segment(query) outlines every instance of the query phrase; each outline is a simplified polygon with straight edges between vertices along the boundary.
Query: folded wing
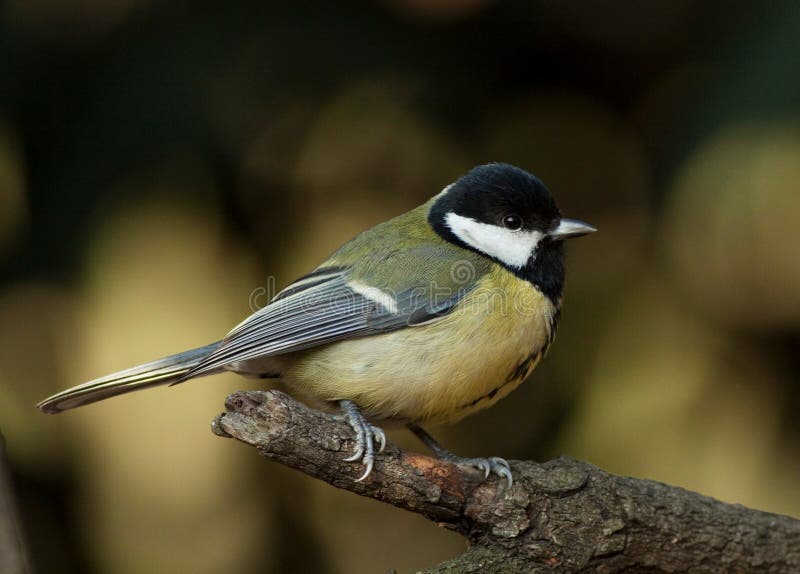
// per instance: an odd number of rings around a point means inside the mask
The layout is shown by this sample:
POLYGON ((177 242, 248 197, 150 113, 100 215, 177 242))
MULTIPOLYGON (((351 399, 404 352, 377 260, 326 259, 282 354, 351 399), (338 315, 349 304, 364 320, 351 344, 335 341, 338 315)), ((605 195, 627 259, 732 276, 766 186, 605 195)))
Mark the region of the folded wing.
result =
POLYGON ((231 331, 223 340, 217 349, 184 375, 181 381, 216 370, 231 364, 305 349, 348 338, 369 336, 428 323, 443 318, 467 292, 464 288, 435 298, 425 287, 408 288, 400 293, 390 293, 350 279, 346 267, 330 267, 319 269, 293 283, 277 295, 267 306, 253 314, 231 331))

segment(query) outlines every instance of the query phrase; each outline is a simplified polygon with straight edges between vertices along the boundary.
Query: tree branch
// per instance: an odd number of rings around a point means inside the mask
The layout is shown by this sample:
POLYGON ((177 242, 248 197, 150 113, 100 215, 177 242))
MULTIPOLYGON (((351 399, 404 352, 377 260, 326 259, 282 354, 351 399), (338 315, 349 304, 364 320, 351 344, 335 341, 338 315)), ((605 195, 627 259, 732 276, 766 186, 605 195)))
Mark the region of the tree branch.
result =
POLYGON ((416 453, 404 452, 391 444, 377 457, 373 473, 364 482, 354 482, 364 470, 360 464, 342 461, 354 448, 353 433, 348 424, 309 408, 280 392, 241 391, 228 396, 225 413, 216 418, 211 427, 217 435, 232 437, 256 447, 262 455, 334 485, 418 513, 469 538, 472 548, 456 559, 433 568, 428 572, 573 572, 577 571, 622 572, 800 572, 800 520, 733 505, 662 483, 612 475, 586 463, 564 457, 541 464, 528 461, 511 461, 515 482, 510 490, 504 480, 493 477, 483 482, 482 473, 416 453))

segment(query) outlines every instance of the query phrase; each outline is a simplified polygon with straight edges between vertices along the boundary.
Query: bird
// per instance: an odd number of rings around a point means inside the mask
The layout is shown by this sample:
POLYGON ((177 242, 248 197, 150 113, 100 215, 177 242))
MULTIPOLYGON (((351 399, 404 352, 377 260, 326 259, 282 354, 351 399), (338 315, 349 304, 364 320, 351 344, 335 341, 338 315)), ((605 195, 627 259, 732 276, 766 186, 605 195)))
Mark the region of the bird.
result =
POLYGON ((310 407, 337 414, 353 428, 356 452, 344 460, 364 465, 359 482, 371 475, 377 453, 386 447, 385 425, 406 426, 440 459, 481 469, 486 480, 491 473, 514 484, 509 463, 500 457, 462 458, 440 445, 422 426, 455 422, 495 404, 523 382, 546 354, 554 339, 561 312, 564 278, 564 240, 597 231, 591 224, 563 217, 546 185, 535 175, 504 162, 476 166, 422 205, 367 230, 345 244, 311 272, 292 282, 218 341, 122 371, 61 391, 36 405, 44 413, 56 413, 140 389, 181 383, 195 378, 230 371, 250 377, 271 379, 310 407))

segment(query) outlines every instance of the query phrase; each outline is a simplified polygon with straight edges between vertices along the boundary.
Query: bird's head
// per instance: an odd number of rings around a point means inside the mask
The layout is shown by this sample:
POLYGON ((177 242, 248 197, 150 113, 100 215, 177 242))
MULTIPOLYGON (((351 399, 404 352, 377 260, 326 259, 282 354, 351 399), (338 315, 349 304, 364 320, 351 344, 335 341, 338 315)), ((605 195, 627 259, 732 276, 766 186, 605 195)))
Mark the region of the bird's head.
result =
POLYGON ((429 223, 445 240, 487 256, 515 272, 533 265, 540 252, 547 246, 559 247, 564 239, 594 233, 595 228, 581 221, 563 218, 552 196, 540 179, 521 169, 504 163, 493 163, 476 167, 445 189, 435 198, 429 213, 429 223))

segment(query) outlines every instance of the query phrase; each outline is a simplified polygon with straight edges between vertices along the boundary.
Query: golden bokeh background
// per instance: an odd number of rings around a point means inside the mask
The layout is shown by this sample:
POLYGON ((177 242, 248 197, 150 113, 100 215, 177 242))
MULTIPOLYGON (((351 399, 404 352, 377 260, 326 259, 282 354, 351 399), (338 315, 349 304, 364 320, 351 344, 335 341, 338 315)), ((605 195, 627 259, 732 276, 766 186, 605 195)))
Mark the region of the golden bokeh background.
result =
MULTIPOLYGON (((542 460, 565 453, 615 472, 679 485, 728 501, 800 517, 800 41, 800 12, 795 1, 509 2, 486 0, 387 0, 355 3, 258 1, 8 0, 0 8, 0 418, 27 543, 37 572, 113 574, 415 571, 463 552, 464 540, 421 518, 335 489, 259 458, 252 449, 212 436, 208 426, 230 391, 259 386, 231 374, 127 396, 54 417, 39 414, 33 405, 51 393, 97 376, 217 339, 250 312, 253 295, 283 286, 361 230, 423 202, 476 163, 506 160, 541 176, 566 214, 594 223, 601 232, 570 244, 565 308, 557 342, 546 360, 508 402, 434 434, 458 453, 542 460)), ((405 432, 393 432, 391 438, 407 448, 423 449, 405 432)))

